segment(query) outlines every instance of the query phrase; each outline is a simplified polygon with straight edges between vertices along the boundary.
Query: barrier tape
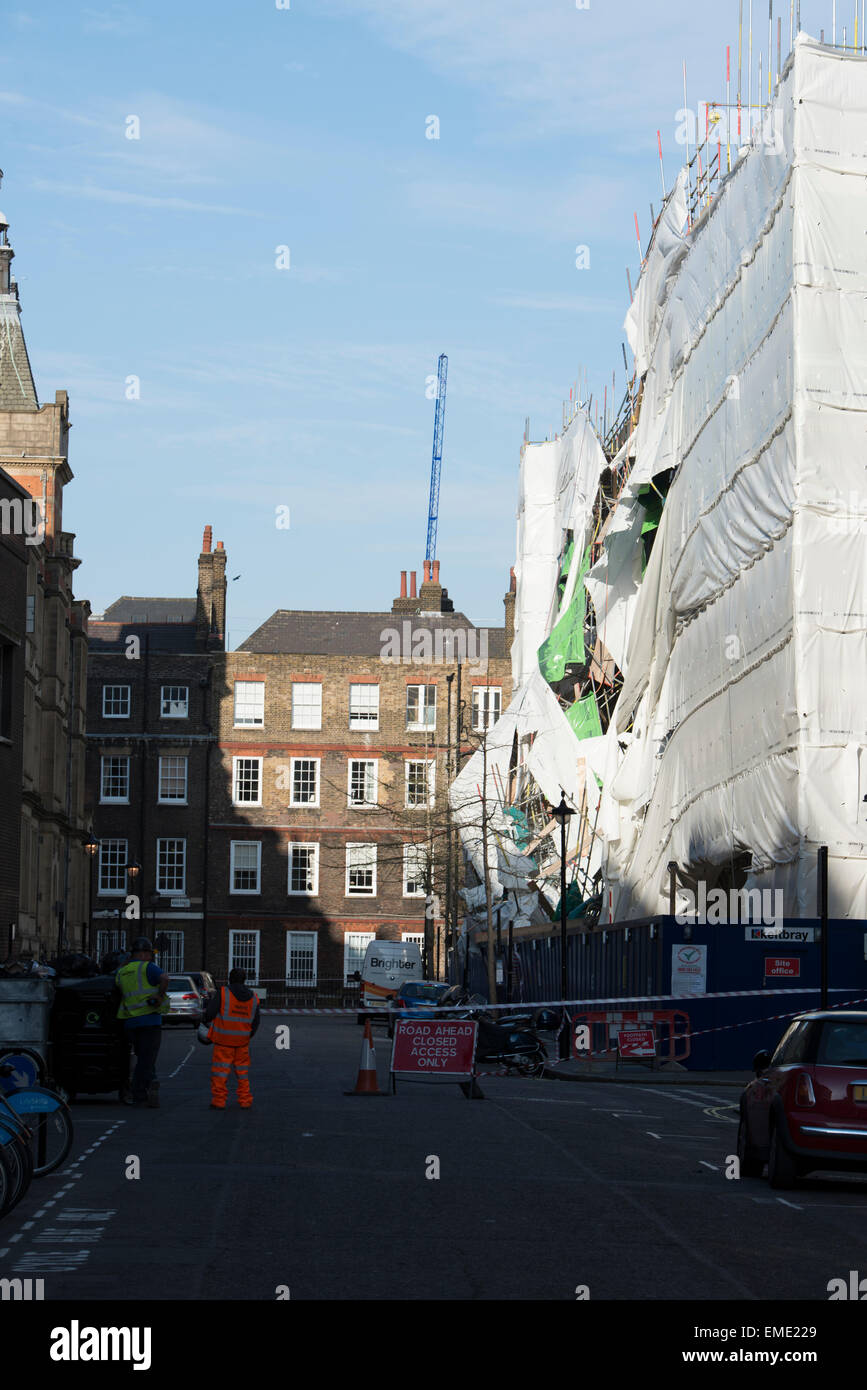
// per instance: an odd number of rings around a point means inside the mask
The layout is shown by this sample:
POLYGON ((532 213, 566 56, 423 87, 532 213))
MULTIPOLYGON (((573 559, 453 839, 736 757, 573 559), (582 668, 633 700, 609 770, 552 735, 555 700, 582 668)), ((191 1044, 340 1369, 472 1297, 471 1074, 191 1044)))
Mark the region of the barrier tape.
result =
MULTIPOLYGON (((627 1004, 657 1001, 697 1001, 718 999, 820 993, 819 986, 813 987, 729 991, 689 995, 612 996, 592 999, 584 997, 570 1000, 520 1001, 507 1004, 466 1004, 437 1007, 430 1011, 430 1016, 439 1016, 449 1013, 463 1013, 482 1010, 488 1012, 509 1010, 514 1012, 537 1008, 559 1008, 606 1004, 627 1004)), ((346 1008, 332 1008, 322 1007, 302 1008, 296 1007, 260 1008, 261 1014, 322 1015, 392 1014, 398 1017, 406 1017, 408 1011, 385 1005, 362 1005, 346 1008)), ((834 988, 831 993, 846 992, 841 988, 834 988)))
MULTIPOLYGON (((763 1018, 744 1021, 728 1025, 721 1025, 711 1028, 686 1032, 676 1035, 677 1039, 693 1038, 706 1035, 720 1031, 729 1031, 734 1029, 796 1017, 803 1010, 797 1010, 793 1012, 770 1016, 763 1018)), ((589 1052, 583 1052, 579 1057, 561 1060, 581 1060, 587 1058, 606 1056, 610 1055, 611 1048, 589 1052)), ((858 1004, 867 1003, 867 997, 842 1002, 834 1007, 843 1009, 858 1004)), ((698 997, 713 997, 711 996, 694 996, 698 997)), ((549 1065, 557 1065, 556 1061, 549 1065)))

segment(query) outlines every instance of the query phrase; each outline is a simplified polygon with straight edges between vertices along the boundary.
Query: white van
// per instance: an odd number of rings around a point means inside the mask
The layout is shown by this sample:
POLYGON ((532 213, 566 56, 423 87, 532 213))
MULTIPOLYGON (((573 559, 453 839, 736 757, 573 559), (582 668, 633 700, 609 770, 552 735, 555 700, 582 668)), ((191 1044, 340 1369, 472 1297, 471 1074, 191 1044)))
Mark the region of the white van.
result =
MULTIPOLYGON (((370 1010, 393 999, 406 980, 420 980, 422 976, 422 961, 420 949, 416 943, 380 940, 368 943, 362 968, 359 1001, 361 1008, 370 1010)), ((362 1024, 367 1016, 374 1017, 374 1013, 359 1013, 358 1022, 362 1024)))

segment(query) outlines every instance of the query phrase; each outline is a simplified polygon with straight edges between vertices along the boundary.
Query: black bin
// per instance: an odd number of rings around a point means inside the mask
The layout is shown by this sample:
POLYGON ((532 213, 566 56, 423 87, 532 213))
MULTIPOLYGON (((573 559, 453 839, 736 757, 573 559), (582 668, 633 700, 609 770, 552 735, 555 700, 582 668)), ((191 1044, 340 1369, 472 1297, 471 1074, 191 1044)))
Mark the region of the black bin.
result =
POLYGON ((130 1049, 122 1023, 116 1018, 119 999, 113 975, 102 975, 86 979, 57 979, 49 1026, 52 1045, 52 1069, 57 1082, 72 1096, 79 1093, 94 1094, 116 1091, 121 1097, 128 1085, 130 1049))

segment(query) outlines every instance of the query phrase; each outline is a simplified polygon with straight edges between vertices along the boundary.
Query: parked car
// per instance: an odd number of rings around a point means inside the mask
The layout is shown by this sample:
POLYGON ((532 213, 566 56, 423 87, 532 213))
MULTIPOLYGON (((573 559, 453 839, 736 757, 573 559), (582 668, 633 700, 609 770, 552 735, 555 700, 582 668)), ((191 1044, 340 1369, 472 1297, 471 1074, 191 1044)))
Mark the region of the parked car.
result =
POLYGON ((169 1013, 165 1016, 166 1022, 189 1022, 194 1028, 202 1020, 203 999, 191 975, 170 975, 167 994, 170 1004, 169 1013))
MULTIPOLYGON (((415 981, 411 980, 402 985, 393 1001, 393 1006, 402 1010, 401 1018, 420 1018, 428 1016, 436 1010, 443 996, 450 988, 446 983, 420 980, 415 981)), ((393 1038, 394 1032, 395 1014, 389 1016, 388 1029, 388 1036, 393 1038)))
POLYGON ((203 999, 205 1003, 217 992, 217 987, 212 975, 208 972, 204 971, 192 971, 190 976, 203 999))
POLYGON ((754 1058, 755 1077, 741 1095, 738 1152, 741 1176, 761 1176, 766 1161, 770 1186, 782 1189, 794 1186, 799 1178, 814 1170, 867 1172, 867 1011, 814 1011, 798 1016, 788 1025, 773 1055, 762 1049, 754 1058))

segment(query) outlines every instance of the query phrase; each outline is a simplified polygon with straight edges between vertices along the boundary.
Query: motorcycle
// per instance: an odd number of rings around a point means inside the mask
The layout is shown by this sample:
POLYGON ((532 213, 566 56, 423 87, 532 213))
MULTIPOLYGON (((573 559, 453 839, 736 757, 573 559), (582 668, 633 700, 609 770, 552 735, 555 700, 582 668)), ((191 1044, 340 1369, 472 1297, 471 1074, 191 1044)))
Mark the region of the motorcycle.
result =
POLYGON ((504 1066, 508 1070, 526 1076, 541 1075, 547 1061, 547 1049, 539 1037, 528 1015, 511 1015, 501 1020, 487 1010, 485 1001, 478 996, 470 995, 466 1001, 469 1007, 463 1016, 478 1023, 476 1061, 504 1066))

